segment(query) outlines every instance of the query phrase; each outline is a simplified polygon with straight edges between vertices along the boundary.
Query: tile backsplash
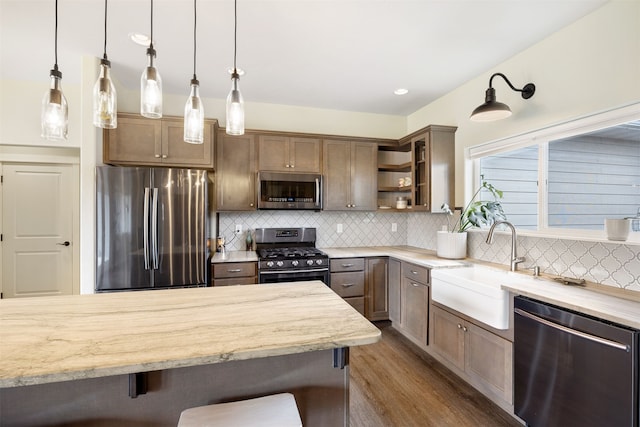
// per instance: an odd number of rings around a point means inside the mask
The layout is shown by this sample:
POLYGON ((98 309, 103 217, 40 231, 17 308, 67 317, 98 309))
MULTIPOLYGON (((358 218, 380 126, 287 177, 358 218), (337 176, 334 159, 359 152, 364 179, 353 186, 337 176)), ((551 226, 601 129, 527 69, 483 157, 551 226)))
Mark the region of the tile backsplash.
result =
MULTIPOLYGON (((406 245, 435 250, 436 232, 446 225, 448 217, 444 214, 381 212, 324 212, 302 211, 260 211, 244 213, 219 213, 219 234, 227 238, 229 250, 244 250, 247 229, 270 227, 315 227, 317 231, 317 247, 345 247, 406 245), (243 234, 233 239, 235 224, 242 224, 243 234), (338 233, 338 224, 342 224, 342 232, 338 233)), ((623 244, 525 236, 518 236, 518 254, 526 258, 520 269, 536 265, 545 273, 584 279, 589 281, 640 292, 640 246, 623 244)), ((508 265, 510 253, 511 239, 509 234, 496 233, 493 245, 485 243, 486 231, 473 230, 468 235, 468 257, 508 265)))

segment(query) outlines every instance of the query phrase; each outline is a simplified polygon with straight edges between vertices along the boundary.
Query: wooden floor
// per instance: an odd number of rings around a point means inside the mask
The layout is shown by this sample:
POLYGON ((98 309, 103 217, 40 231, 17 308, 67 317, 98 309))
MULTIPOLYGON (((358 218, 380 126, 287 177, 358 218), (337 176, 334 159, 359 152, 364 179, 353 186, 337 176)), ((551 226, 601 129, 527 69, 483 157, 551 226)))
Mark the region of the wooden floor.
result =
POLYGON ((452 426, 497 427, 504 426, 523 427, 516 420, 473 388, 401 335, 391 327, 389 322, 379 322, 375 324, 382 330, 382 340, 376 344, 350 348, 350 427, 387 427, 434 426, 441 427, 452 426))

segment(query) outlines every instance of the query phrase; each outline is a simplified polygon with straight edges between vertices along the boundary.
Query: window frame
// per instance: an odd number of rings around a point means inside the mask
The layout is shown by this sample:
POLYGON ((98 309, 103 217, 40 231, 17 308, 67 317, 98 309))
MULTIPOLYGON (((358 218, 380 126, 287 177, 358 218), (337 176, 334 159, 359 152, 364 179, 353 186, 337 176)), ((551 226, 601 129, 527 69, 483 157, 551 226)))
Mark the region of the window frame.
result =
POLYGON ((571 229, 561 228, 548 228, 548 199, 547 195, 548 187, 548 148, 551 141, 567 138, 626 123, 632 121, 640 120, 640 102, 553 125, 537 130, 469 147, 465 150, 467 182, 472 184, 472 188, 477 188, 481 184, 480 171, 480 159, 489 156, 531 146, 538 146, 538 219, 537 230, 519 228, 518 233, 522 235, 592 241, 623 244, 635 244, 640 245, 640 232, 631 232, 627 241, 623 242, 618 242, 607 240, 604 230, 571 229))

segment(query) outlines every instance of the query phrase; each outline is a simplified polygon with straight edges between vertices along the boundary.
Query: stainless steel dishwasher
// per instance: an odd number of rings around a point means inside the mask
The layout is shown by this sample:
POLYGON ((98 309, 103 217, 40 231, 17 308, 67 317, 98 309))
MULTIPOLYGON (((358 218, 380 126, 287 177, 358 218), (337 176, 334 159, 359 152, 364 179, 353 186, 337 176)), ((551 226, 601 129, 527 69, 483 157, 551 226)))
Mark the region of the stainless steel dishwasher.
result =
POLYGON ((515 413, 531 427, 573 426, 587 427, 617 426, 638 426, 638 331, 624 326, 523 297, 516 297, 514 304, 514 401, 515 413))

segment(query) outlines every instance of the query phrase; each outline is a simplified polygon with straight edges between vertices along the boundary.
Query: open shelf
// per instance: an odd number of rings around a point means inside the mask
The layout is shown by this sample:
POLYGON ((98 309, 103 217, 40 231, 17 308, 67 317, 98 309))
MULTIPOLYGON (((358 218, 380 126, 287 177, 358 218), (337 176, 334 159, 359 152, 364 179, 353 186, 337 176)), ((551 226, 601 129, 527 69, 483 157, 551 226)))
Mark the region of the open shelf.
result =
POLYGON ((397 164, 379 164, 378 167, 378 171, 387 172, 411 172, 411 162, 405 162, 407 163, 397 164))

